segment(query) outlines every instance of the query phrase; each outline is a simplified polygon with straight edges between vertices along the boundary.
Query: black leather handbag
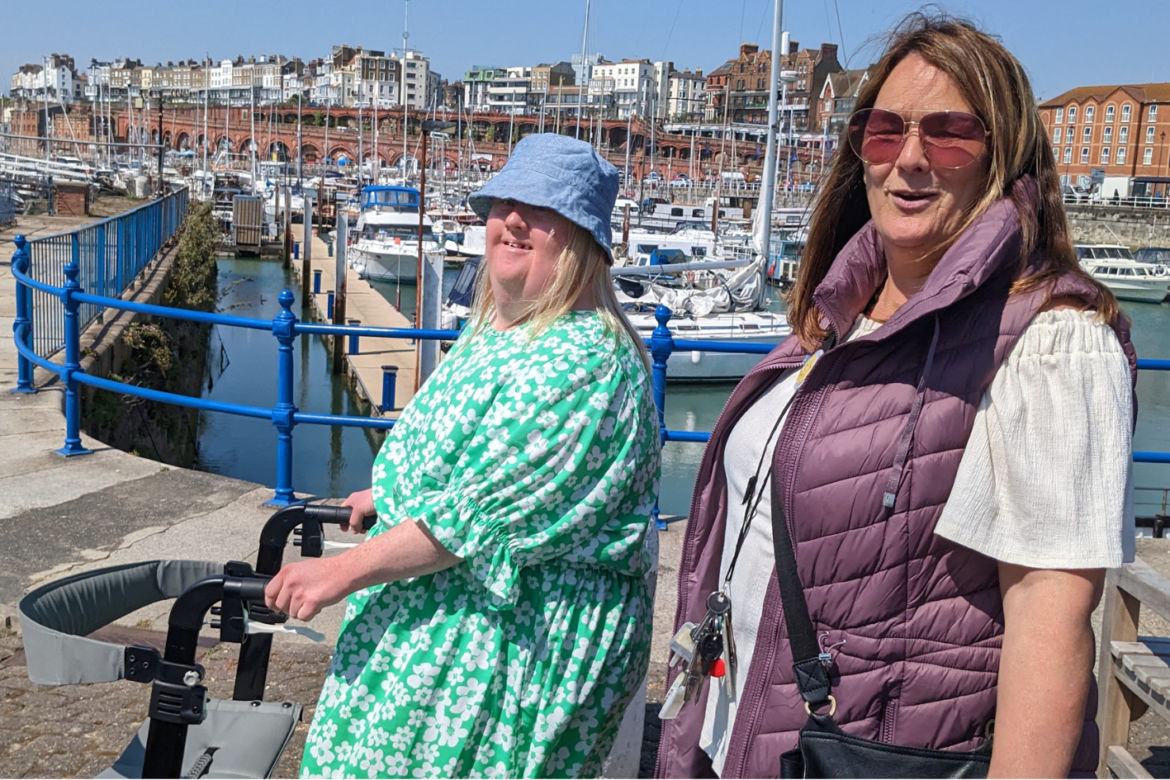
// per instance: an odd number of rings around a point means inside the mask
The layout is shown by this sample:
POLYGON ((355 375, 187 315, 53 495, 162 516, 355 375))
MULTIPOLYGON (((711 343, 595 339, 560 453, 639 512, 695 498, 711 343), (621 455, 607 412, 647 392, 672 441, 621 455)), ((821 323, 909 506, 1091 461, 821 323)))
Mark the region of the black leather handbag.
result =
POLYGON ((895 745, 848 735, 832 720, 836 707, 825 662, 822 658, 797 572, 793 548, 783 510, 776 501, 772 519, 777 573, 785 619, 793 656, 796 682, 810 717, 801 731, 797 748, 780 755, 779 778, 983 778, 987 776, 991 756, 990 739, 984 748, 973 752, 957 752, 895 745))

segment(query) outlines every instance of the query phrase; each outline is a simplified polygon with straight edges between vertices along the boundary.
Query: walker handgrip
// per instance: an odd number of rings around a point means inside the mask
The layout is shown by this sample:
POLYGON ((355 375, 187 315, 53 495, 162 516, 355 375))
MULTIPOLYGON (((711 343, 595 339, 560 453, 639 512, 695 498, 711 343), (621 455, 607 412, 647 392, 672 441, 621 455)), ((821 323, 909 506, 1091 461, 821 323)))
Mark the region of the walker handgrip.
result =
POLYGON ((234 595, 246 602, 256 601, 262 604, 265 599, 265 589, 268 583, 268 578, 250 577, 246 578, 225 578, 224 585, 224 596, 234 595))
MULTIPOLYGON (((339 525, 348 524, 352 511, 350 507, 335 505, 312 504, 304 506, 305 517, 315 519, 323 523, 330 523, 339 525)), ((376 520, 376 516, 363 517, 362 530, 369 530, 376 520)))

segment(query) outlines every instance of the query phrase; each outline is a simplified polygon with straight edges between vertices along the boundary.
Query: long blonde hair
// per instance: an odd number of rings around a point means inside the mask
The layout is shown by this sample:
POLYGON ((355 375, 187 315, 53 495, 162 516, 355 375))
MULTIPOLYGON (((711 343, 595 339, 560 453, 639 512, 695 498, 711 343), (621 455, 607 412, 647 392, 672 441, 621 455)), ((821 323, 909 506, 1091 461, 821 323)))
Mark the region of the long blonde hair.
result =
MULTIPOLYGON (((1035 289, 1063 274, 1077 274, 1097 288, 1098 317, 1109 322, 1119 314, 1115 297, 1079 267, 1061 198, 1058 169, 1026 75, 1018 60, 997 41, 966 21, 916 12, 909 15, 894 32, 886 52, 858 96, 856 110, 873 107, 879 91, 895 67, 910 54, 916 54, 949 77, 988 129, 988 171, 982 195, 973 203, 959 229, 936 249, 943 250, 998 198, 1016 196, 1012 187, 1022 176, 1033 176, 1039 195, 1034 205, 1017 202, 1021 223, 1021 250, 1012 292, 1035 289)), ((839 251, 871 217, 866 195, 863 164, 846 141, 847 127, 837 142, 834 161, 813 212, 808 241, 802 257, 795 286, 789 296, 789 322, 806 347, 818 345, 826 334, 812 297, 839 251)))
MULTIPOLYGON (((607 330, 616 337, 623 333, 629 338, 645 365, 649 365, 644 342, 625 315, 617 299, 609 271, 609 257, 587 230, 566 219, 569 232, 565 245, 556 260, 556 270, 552 283, 534 300, 528 301, 520 321, 529 325, 531 338, 536 338, 549 328, 553 322, 573 309, 578 299, 588 291, 596 305, 596 310, 607 330)), ((470 327, 477 330, 487 326, 495 308, 494 296, 486 268, 488 261, 485 257, 478 274, 471 310, 470 327)))

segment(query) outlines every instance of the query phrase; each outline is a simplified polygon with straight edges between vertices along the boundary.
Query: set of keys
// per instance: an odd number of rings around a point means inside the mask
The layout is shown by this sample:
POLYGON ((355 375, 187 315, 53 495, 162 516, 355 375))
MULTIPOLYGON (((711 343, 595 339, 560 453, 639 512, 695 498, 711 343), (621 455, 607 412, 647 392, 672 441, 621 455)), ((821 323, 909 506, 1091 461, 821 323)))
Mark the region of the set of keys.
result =
POLYGON ((729 686, 729 698, 735 698, 736 655, 732 627, 731 600, 723 590, 711 592, 706 601, 707 611, 700 624, 685 622, 672 640, 670 666, 680 661, 685 664, 683 673, 677 677, 668 691, 659 715, 659 719, 673 719, 687 701, 697 702, 702 681, 706 678, 725 678, 729 686))

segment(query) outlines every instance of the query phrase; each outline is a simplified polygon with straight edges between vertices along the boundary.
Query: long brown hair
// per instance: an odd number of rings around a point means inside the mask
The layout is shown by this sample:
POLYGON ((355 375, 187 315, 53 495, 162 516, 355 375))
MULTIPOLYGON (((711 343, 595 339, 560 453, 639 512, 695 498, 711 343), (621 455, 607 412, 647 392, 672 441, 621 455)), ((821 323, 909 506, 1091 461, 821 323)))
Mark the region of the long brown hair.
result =
MULTIPOLYGON (((998 198, 1013 197, 1021 215, 1022 244, 1012 292, 1035 289, 1066 273, 1081 275, 1098 289, 1097 309, 1100 318, 1108 322, 1118 315, 1118 304, 1112 294, 1079 267, 1061 198, 1059 177, 1053 153, 1023 67, 1000 43, 964 20, 916 12, 905 18, 891 34, 887 49, 858 96, 855 110, 873 107, 878 94, 893 69, 910 54, 916 54, 949 77, 988 129, 988 172, 983 193, 971 207, 959 229, 939 249, 945 248, 998 198), (1012 186, 1025 174, 1034 177, 1039 192, 1034 205, 1021 203, 1012 186)), ((812 296, 842 248, 870 218, 862 162, 848 144, 843 129, 826 182, 822 186, 811 218, 809 236, 789 302, 788 317, 795 333, 806 347, 816 347, 826 334, 812 296)))
MULTIPOLYGON (((556 260, 556 272, 552 282, 537 299, 527 302, 527 310, 521 319, 530 325, 530 334, 534 338, 542 333, 558 318, 570 311, 584 291, 590 291, 596 304, 596 310, 609 331, 619 338, 623 334, 631 340, 645 364, 649 365, 644 343, 625 315, 617 298, 609 271, 609 257, 588 231, 573 222, 565 220, 569 234, 564 247, 556 260)), ((487 275, 485 257, 479 271, 472 303, 471 327, 478 329, 487 326, 494 308, 494 295, 487 275)))

